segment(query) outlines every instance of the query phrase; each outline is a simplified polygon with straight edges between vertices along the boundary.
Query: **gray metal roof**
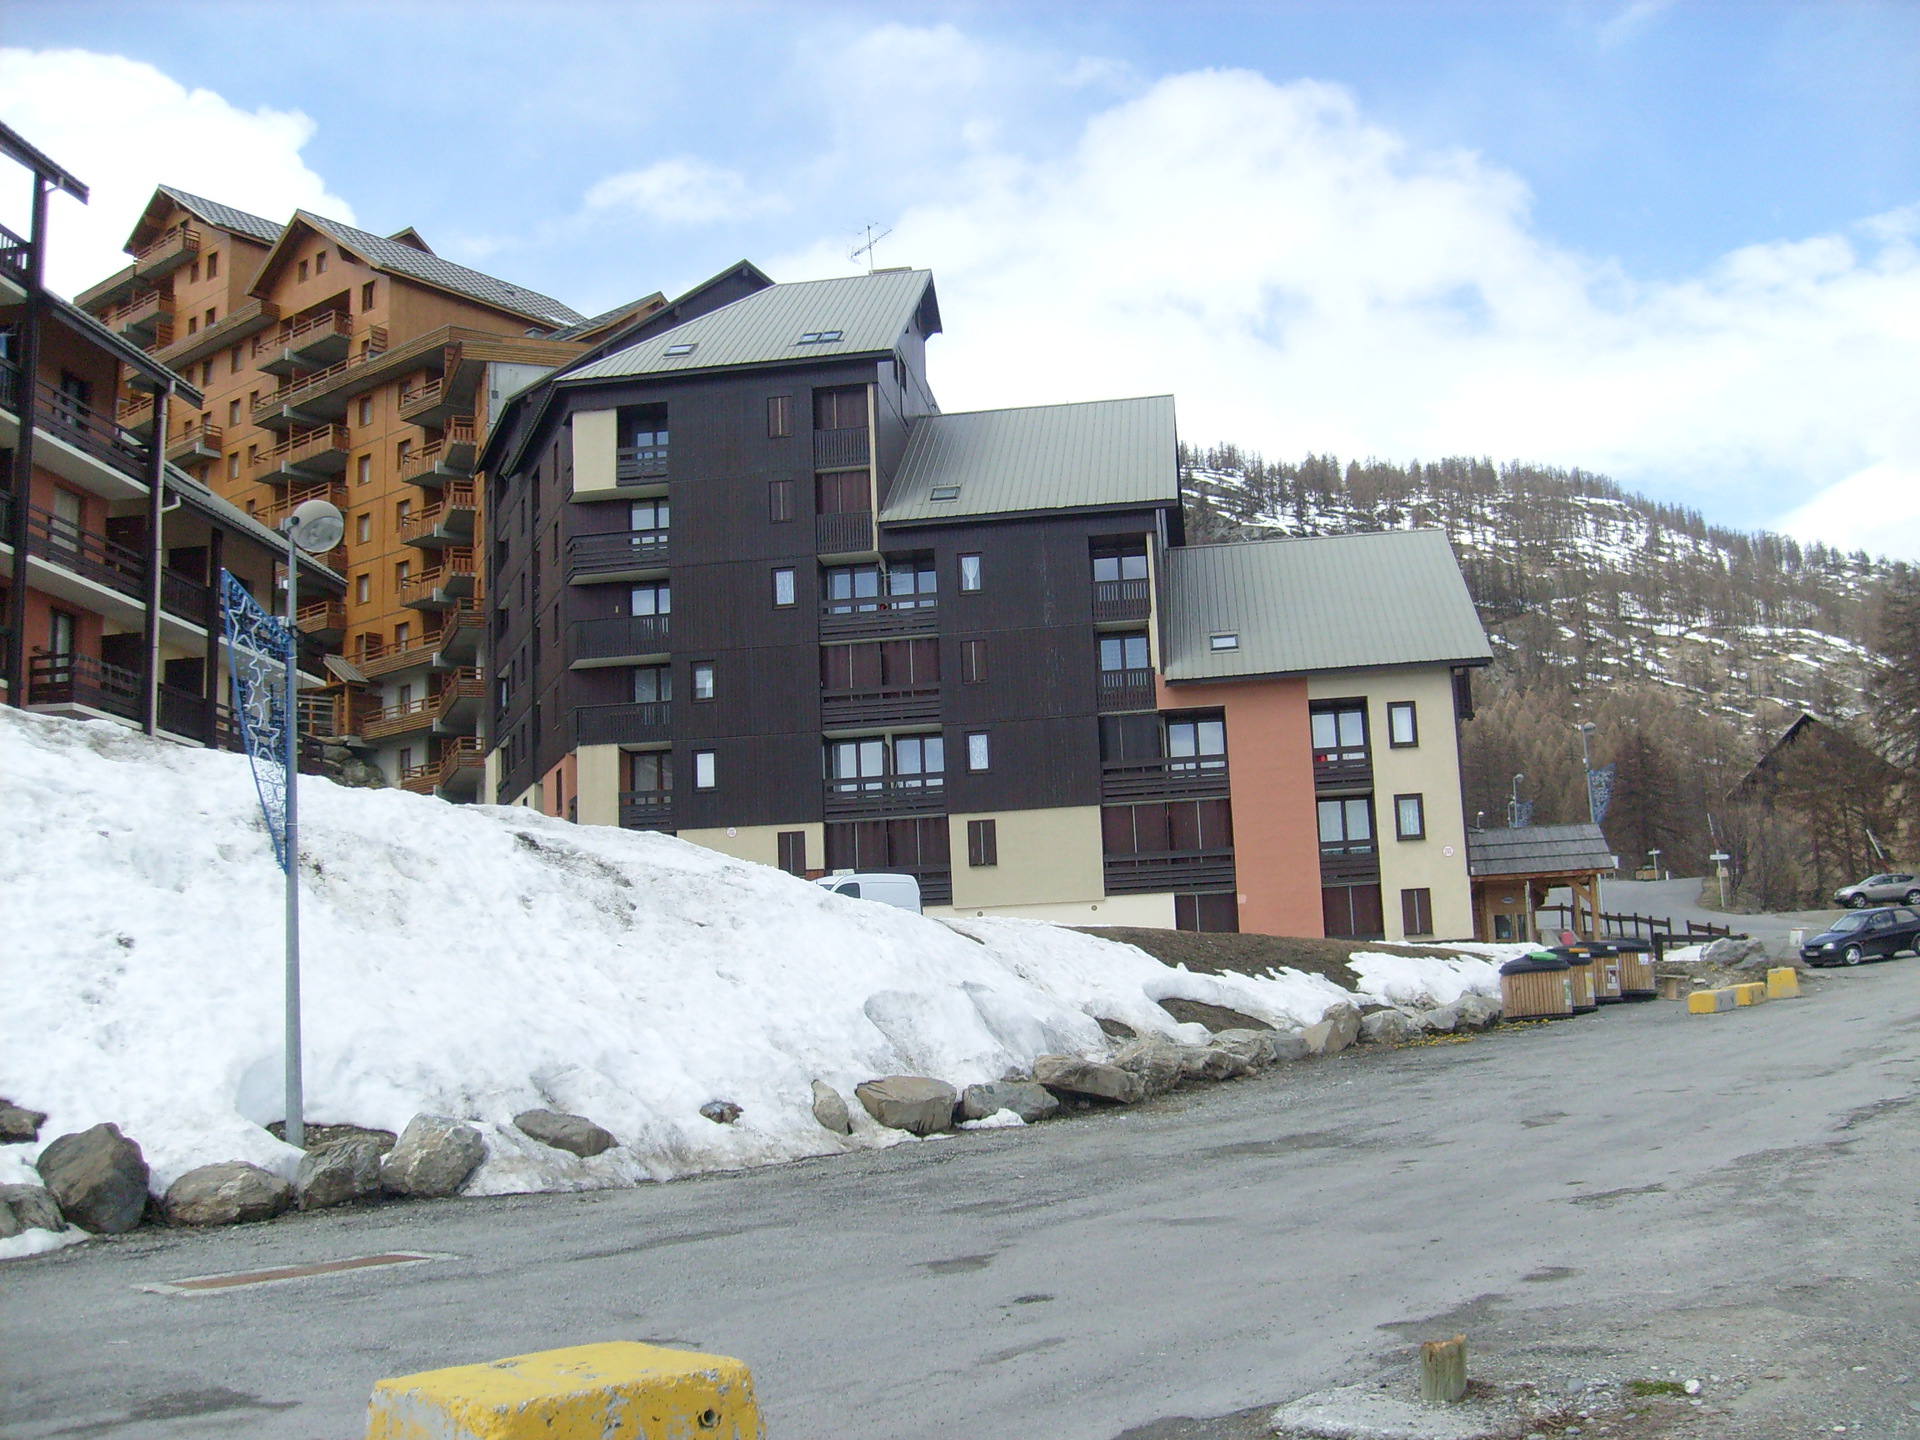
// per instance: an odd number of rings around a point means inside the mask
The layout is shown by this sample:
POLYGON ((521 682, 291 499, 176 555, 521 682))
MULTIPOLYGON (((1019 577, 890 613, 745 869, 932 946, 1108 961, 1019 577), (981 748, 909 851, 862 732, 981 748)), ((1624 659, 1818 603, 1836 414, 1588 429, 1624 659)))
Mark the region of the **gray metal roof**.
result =
POLYGON ((1491 650, 1444 531, 1412 530, 1204 545, 1171 549, 1167 555, 1167 656, 1164 673, 1169 682, 1415 664, 1490 662, 1491 650), (1237 635, 1236 648, 1215 650, 1212 636, 1237 635))
MULTIPOLYGON (((923 302, 932 300, 932 274, 921 269, 774 285, 559 376, 568 382, 697 371, 744 365, 808 361, 892 351, 910 327, 923 302), (834 339, 801 343, 802 335, 838 332, 834 339), (667 349, 691 344, 689 353, 667 356, 667 349)), ((936 306, 928 333, 939 329, 936 306)))
POLYGON ((404 275, 558 327, 580 324, 586 318, 554 298, 451 262, 406 243, 368 232, 301 210, 296 215, 379 269, 404 275))
POLYGON ((269 245, 278 242, 284 226, 260 216, 162 184, 157 190, 208 224, 261 241, 269 245))
POLYGON ((882 524, 926 523, 962 517, 1099 507, 1172 505, 1178 502, 1178 465, 1173 396, 1158 396, 926 416, 914 420, 902 462, 879 518, 882 524))
POLYGON ((1578 824, 1472 831, 1468 834, 1469 874, 1475 877, 1588 873, 1611 870, 1615 861, 1603 833, 1596 824, 1578 824))

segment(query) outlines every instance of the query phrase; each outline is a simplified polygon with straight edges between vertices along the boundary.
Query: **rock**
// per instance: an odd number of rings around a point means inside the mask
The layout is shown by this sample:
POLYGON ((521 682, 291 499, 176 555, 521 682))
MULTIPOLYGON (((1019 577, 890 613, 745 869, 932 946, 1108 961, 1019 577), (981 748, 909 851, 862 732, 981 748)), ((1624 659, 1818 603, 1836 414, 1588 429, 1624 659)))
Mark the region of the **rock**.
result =
POLYGON ((834 1133, 845 1135, 852 1132, 851 1118, 845 1098, 833 1087, 817 1079, 812 1085, 812 1112, 817 1122, 824 1128, 834 1133))
POLYGON ((951 1129, 959 1097, 954 1087, 942 1081, 926 1077, 894 1076, 861 1083, 856 1088, 856 1096, 875 1121, 884 1126, 921 1135, 928 1135, 951 1129))
POLYGON ((1167 1093, 1199 1069, 1198 1061, 1189 1061, 1187 1051, 1199 1052, 1201 1047, 1184 1046, 1160 1037, 1147 1037, 1127 1044, 1114 1053, 1112 1064, 1139 1077, 1146 1095, 1167 1093))
POLYGON ((1728 936, 1713 941, 1704 947, 1700 958, 1703 963, 1728 967, 1738 967, 1759 962, 1768 962, 1766 948, 1762 942, 1745 936, 1728 936))
POLYGON ((717 1099, 701 1105, 699 1112, 702 1116, 717 1124, 731 1125, 742 1115, 742 1107, 731 1101, 717 1099))
POLYGON ((1398 1010, 1385 1010, 1366 1016, 1361 1023, 1361 1034, 1368 1042, 1386 1045, 1400 1045, 1418 1039, 1421 1033, 1419 1026, 1406 1014, 1398 1010))
POLYGON ((1160 1007, 1181 1023, 1198 1023, 1213 1031, 1236 1029, 1249 1030, 1270 1030, 1275 1028, 1264 1021, 1229 1008, 1186 999, 1170 998, 1159 1001, 1160 1007))
POLYGON ((967 1120, 982 1120, 1003 1110, 1012 1112, 1024 1122, 1031 1123, 1051 1117, 1060 1109, 1060 1102, 1044 1087, 1032 1081, 1000 1081, 968 1086, 962 1093, 960 1103, 961 1118, 967 1120))
POLYGON ((124 1233, 139 1225, 147 1205, 148 1168, 138 1145, 126 1137, 111 1123, 102 1123, 87 1130, 57 1137, 41 1154, 35 1166, 67 1221, 93 1233, 124 1233))
POLYGON ((573 1114, 542 1109, 534 1109, 515 1115, 513 1125, 527 1136, 545 1145, 587 1158, 601 1154, 616 1143, 615 1136, 585 1117, 573 1114))
POLYGON ((50 1191, 40 1186, 21 1184, 0 1185, 0 1239, 9 1238, 30 1229, 40 1229, 57 1232, 67 1228, 57 1203, 50 1191))
POLYGON ((1269 1043, 1274 1055, 1275 1063, 1286 1063, 1306 1059, 1312 1052, 1302 1032, 1294 1030, 1274 1031, 1269 1043))
POLYGON ((391 1193, 414 1198, 440 1198, 456 1194, 485 1157, 485 1144, 478 1130, 447 1117, 416 1115, 407 1125, 396 1144, 380 1163, 382 1188, 391 1193))
POLYGON ((1195 1078, 1217 1082, 1240 1077, 1250 1073, 1256 1068, 1255 1064, 1233 1049, 1210 1046, 1195 1047, 1199 1057, 1195 1078))
POLYGON ((1498 999, 1480 994, 1466 994, 1456 1001, 1453 1007, 1459 1019, 1459 1027, 1473 1030, 1484 1029, 1500 1020, 1504 1009, 1498 999))
POLYGON ((1210 1043, 1212 1048, 1227 1051, 1243 1058, 1253 1067, 1259 1068, 1274 1064, 1277 1053, 1274 1042, 1281 1032, 1271 1029, 1230 1029, 1217 1032, 1210 1043))
POLYGON ((0 1144, 32 1142, 39 1140, 39 1127, 47 1120, 46 1114, 15 1105, 10 1101, 0 1100, 0 1144))
POLYGON ((1325 1011, 1321 1020, 1304 1031, 1303 1036, 1311 1053, 1320 1055, 1337 1053, 1352 1045, 1359 1035, 1361 1020, 1360 1013, 1356 1006, 1343 1002, 1337 1002, 1325 1011))
POLYGON ((383 1155, 392 1147, 393 1140, 365 1132, 336 1139, 303 1155, 294 1182, 295 1204, 303 1211, 330 1207, 379 1197, 382 1190, 381 1164, 383 1155))
POLYGON ((1425 1030, 1436 1033, 1451 1033, 1460 1028, 1461 1020, 1459 1010, 1452 1006, 1442 1006, 1424 1013, 1420 1018, 1420 1022, 1425 1030))
POLYGON ((168 1187, 161 1206, 169 1224, 198 1226, 249 1223, 271 1218, 288 1208, 293 1198, 293 1188, 285 1179, 250 1163, 234 1161, 201 1166, 182 1174, 168 1187))
POLYGON ((1102 1031, 1111 1038, 1130 1040, 1138 1038, 1137 1033, 1132 1027, 1122 1022, 1104 1017, 1096 1017, 1096 1022, 1102 1031))
POLYGON ((1057 1094, 1061 1092, 1074 1096, 1095 1098, 1121 1103, 1134 1103, 1146 1097, 1146 1087, 1140 1076, 1118 1066, 1084 1059, 1074 1056, 1048 1055, 1037 1058, 1033 1067, 1035 1080, 1057 1094))

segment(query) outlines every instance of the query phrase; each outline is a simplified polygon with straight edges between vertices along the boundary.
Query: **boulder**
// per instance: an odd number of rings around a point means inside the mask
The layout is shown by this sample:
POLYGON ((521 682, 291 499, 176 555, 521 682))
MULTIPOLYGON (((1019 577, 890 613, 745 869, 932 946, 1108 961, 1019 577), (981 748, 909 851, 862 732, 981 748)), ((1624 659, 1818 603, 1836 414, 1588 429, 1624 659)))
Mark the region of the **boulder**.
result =
POLYGON ((30 1229, 40 1229, 57 1232, 68 1228, 51 1193, 43 1187, 23 1184, 0 1185, 0 1239, 10 1238, 30 1229))
POLYGON ((1196 1048, 1199 1057, 1196 1069, 1192 1072, 1195 1078, 1216 1082, 1240 1077, 1253 1072, 1258 1067, 1237 1050, 1209 1045, 1196 1048))
POLYGON ((1281 1032, 1271 1029, 1228 1029, 1216 1033, 1210 1043, 1211 1047, 1238 1055, 1257 1069, 1275 1063, 1277 1052, 1275 1043, 1281 1032))
POLYGON ((851 1118, 845 1098, 834 1087, 816 1079, 812 1084, 812 1113, 817 1122, 824 1128, 834 1133, 845 1135, 852 1132, 851 1118))
POLYGON ((1307 1058, 1312 1052, 1302 1032, 1295 1030, 1280 1030, 1273 1032, 1270 1042, 1276 1064, 1298 1061, 1307 1058))
POLYGON ((1140 1076, 1118 1066, 1066 1055, 1047 1055, 1038 1058, 1033 1065, 1034 1079, 1052 1092, 1122 1103, 1134 1103, 1146 1097, 1146 1087, 1140 1076))
POLYGON ((717 1099, 701 1105, 699 1112, 702 1116, 717 1124, 731 1125, 742 1115, 742 1107, 731 1101, 717 1099))
POLYGON ((1484 1029, 1498 1022, 1504 1010, 1499 999, 1479 994, 1468 994, 1463 996, 1452 1006, 1458 1017, 1460 1027, 1473 1030, 1484 1029))
POLYGON ((1361 1021, 1360 1011, 1352 1004, 1337 1002, 1325 1011, 1321 1020, 1302 1032, 1310 1053, 1322 1055, 1337 1053, 1353 1044, 1358 1037, 1361 1021))
POLYGON ((1362 1038, 1371 1043, 1389 1045, 1400 1045, 1418 1039, 1422 1031, 1412 1017, 1398 1010, 1385 1010, 1366 1016, 1361 1023, 1362 1038))
POLYGON ((1426 1012, 1419 1017, 1419 1022, 1424 1030, 1436 1033, 1451 1033, 1461 1027, 1461 1018, 1458 1009, 1453 1006, 1442 1006, 1426 1012))
POLYGON ((47 1119, 46 1114, 15 1105, 10 1101, 0 1100, 0 1144, 33 1142, 38 1140, 40 1127, 47 1119))
POLYGON ((962 1093, 960 1103, 961 1119, 978 1120, 1005 1110, 1013 1112, 1024 1122, 1031 1123, 1053 1116, 1060 1109, 1060 1102, 1045 1087, 1030 1081, 1001 1081, 968 1086, 962 1093))
POLYGON ((1171 1090, 1199 1068, 1197 1061, 1190 1061, 1187 1052, 1199 1052, 1201 1048, 1185 1046, 1160 1037, 1146 1037, 1122 1046, 1112 1057, 1113 1064, 1139 1077, 1146 1095, 1161 1094, 1171 1090))
POLYGON ((477 1130, 445 1116, 417 1115, 408 1123, 396 1144, 380 1163, 382 1188, 391 1193, 412 1198, 440 1198, 456 1194, 485 1157, 485 1143, 477 1130))
POLYGON ((139 1225, 147 1205, 148 1168, 138 1145, 126 1137, 111 1123, 101 1123, 85 1131, 59 1136, 44 1149, 35 1166, 67 1221, 93 1233, 124 1233, 139 1225))
POLYGON ((929 1135, 951 1129, 959 1097, 954 1087, 937 1079, 912 1076, 892 1076, 861 1083, 856 1088, 856 1096, 872 1118, 883 1126, 922 1135, 929 1135))
POLYGON ((379 1197, 382 1190, 381 1161, 394 1142, 365 1132, 336 1139, 303 1155, 294 1182, 295 1203, 301 1211, 330 1207, 379 1197))
POLYGON ((1274 1028, 1266 1022, 1230 1008, 1181 998, 1170 998, 1159 1001, 1161 1007, 1181 1023, 1198 1023, 1213 1031, 1236 1029, 1249 1030, 1269 1030, 1274 1028))
POLYGON ((535 1109, 516 1114, 513 1125, 524 1134, 542 1144, 587 1158, 601 1154, 616 1143, 614 1135, 583 1116, 543 1109, 535 1109))
POLYGON ((201 1166, 182 1174, 167 1188, 161 1207, 169 1224, 198 1226, 246 1223, 269 1219, 290 1207, 294 1188, 283 1178, 250 1163, 234 1161, 201 1166))
POLYGON ((1727 936, 1713 941, 1704 947, 1700 958, 1703 963, 1732 968, 1764 963, 1769 963, 1766 948, 1762 942, 1745 936, 1727 936))

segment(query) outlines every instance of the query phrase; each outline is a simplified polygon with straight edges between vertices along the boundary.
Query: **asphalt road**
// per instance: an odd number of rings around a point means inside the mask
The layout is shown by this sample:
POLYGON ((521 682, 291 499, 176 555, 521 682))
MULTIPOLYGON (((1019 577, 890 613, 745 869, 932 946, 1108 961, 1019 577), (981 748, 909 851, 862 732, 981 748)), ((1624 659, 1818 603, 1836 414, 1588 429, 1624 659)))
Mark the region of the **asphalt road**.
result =
POLYGON ((772 1434, 792 1440, 856 1437, 1105 1440, 1167 1416, 1218 1416, 1339 1383, 1405 1379, 1414 1343, 1464 1330, 1477 1374, 1558 1385, 1595 1377, 1675 1374, 1703 1379, 1700 1437, 1920 1436, 1920 1300, 1914 1166, 1920 1114, 1920 960, 1818 975, 1806 999, 1704 1018, 1656 1001, 1448 1044, 1341 1056, 1123 1111, 640 1190, 375 1207, 216 1232, 145 1232, 0 1268, 0 1433, 10 1437, 358 1437, 375 1378, 593 1340, 646 1339, 733 1353, 751 1364, 772 1434), (394 1251, 434 1251, 447 1259, 187 1297, 143 1292, 143 1283, 394 1251))
MULTIPOLYGON (((1802 929, 1810 936, 1824 929, 1845 911, 1835 906, 1808 911, 1761 914, 1743 914, 1717 910, 1701 903, 1702 896, 1714 896, 1714 882, 1696 877, 1655 881, 1603 880, 1602 907, 1603 913, 1666 917, 1681 927, 1688 921, 1720 926, 1762 941, 1774 957, 1790 957, 1794 952, 1788 941, 1793 930, 1802 929)), ((1567 891, 1553 891, 1549 903, 1566 903, 1567 891)))

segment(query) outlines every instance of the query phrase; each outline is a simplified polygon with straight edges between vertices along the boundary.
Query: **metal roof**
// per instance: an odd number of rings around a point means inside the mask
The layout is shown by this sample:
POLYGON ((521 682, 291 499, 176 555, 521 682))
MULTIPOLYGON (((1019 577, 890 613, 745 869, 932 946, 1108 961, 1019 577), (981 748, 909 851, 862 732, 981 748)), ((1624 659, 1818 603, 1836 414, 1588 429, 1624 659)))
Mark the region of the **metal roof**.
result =
POLYGON ((893 351, 925 303, 932 305, 928 334, 940 329, 930 271, 905 270, 771 286, 557 377, 570 382, 699 371, 746 365, 809 361, 893 351), (669 356, 667 350, 691 345, 690 351, 669 356), (832 336, 802 343, 804 335, 832 336))
POLYGON ((283 226, 257 215, 163 184, 156 187, 158 191, 208 224, 273 245, 280 238, 283 226))
POLYGON ((1578 824, 1472 831, 1468 833, 1469 874, 1474 877, 1589 873, 1614 869, 1614 857, 1599 826, 1585 823, 1578 824))
POLYGON ((879 519, 884 524, 926 523, 962 517, 1099 507, 1177 505, 1178 469, 1173 396, 1158 396, 926 416, 913 420, 904 456, 879 519))
POLYGON ((1167 680, 1185 681, 1413 664, 1482 664, 1491 661, 1490 647, 1446 536, 1440 530, 1411 530, 1178 547, 1167 551, 1167 680), (1236 636, 1232 648, 1215 648, 1218 636, 1236 636))
POLYGON ((149 353, 114 333, 95 317, 75 304, 49 293, 46 298, 55 315, 86 340, 107 350, 117 361, 130 367, 146 380, 148 388, 167 390, 197 409, 205 405, 205 397, 201 390, 179 373, 155 359, 149 353))
POLYGON ((444 259, 411 245, 300 210, 295 217, 313 226, 378 269, 401 274, 433 286, 557 326, 577 325, 586 318, 556 299, 444 259))

